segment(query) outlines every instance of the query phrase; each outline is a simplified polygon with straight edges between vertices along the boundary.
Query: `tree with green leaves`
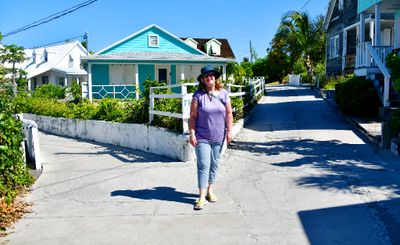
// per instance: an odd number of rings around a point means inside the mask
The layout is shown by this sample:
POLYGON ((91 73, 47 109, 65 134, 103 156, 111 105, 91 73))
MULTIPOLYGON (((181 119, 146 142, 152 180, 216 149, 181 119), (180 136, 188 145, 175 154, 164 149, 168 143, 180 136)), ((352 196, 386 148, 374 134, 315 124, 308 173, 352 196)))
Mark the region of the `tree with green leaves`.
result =
POLYGON ((26 59, 23 47, 21 47, 14 45, 4 45, 4 46, 0 48, 0 61, 3 65, 6 63, 12 64, 12 68, 6 69, 7 73, 11 73, 12 82, 13 94, 14 98, 17 94, 17 87, 16 76, 19 75, 19 77, 25 74, 22 70, 15 67, 16 64, 22 62, 26 59))
POLYGON ((252 77, 253 75, 252 68, 252 64, 246 56, 244 59, 243 57, 243 61, 240 64, 240 66, 244 69, 245 73, 245 76, 248 77, 252 77))
POLYGON ((267 49, 266 66, 266 73, 268 82, 273 82, 277 81, 281 82, 287 74, 291 72, 294 62, 294 53, 289 51, 290 44, 287 39, 287 34, 284 30, 276 33, 271 43, 271 48, 267 49))
POLYGON ((313 76, 316 63, 323 62, 325 55, 325 49, 323 48, 325 43, 325 35, 323 25, 324 18, 322 16, 318 16, 316 20, 312 20, 309 15, 305 12, 292 11, 283 16, 278 32, 279 33, 285 33, 288 46, 288 51, 291 55, 291 59, 295 61, 302 59, 306 67, 309 76, 313 76))

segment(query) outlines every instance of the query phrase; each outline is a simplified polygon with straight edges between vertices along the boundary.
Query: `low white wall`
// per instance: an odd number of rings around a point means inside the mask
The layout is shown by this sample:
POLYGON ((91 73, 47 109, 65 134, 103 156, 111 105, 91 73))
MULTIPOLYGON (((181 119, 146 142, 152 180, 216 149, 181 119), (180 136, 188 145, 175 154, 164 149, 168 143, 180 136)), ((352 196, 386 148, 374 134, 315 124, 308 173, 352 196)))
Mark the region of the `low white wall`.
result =
POLYGON ((188 136, 168 131, 168 130, 142 124, 136 124, 120 123, 92 120, 83 120, 60 118, 51 117, 32 114, 24 114, 22 118, 35 121, 41 131, 53 134, 88 140, 92 140, 96 142, 110 144, 153 153, 182 161, 190 161, 195 159, 194 149, 188 142, 188 136))
MULTIPOLYGON (((23 118, 36 122, 41 131, 57 135, 95 141, 96 142, 110 144, 148 152, 168 157, 182 161, 191 161, 196 159, 194 148, 188 142, 188 135, 171 132, 165 129, 143 124, 118 123, 105 121, 91 120, 83 120, 51 117, 32 114, 23 114, 23 118)), ((233 129, 233 133, 234 137, 238 134, 248 117, 244 120, 242 119, 235 123, 233 129)), ((226 146, 225 144, 222 154, 225 152, 226 146)))

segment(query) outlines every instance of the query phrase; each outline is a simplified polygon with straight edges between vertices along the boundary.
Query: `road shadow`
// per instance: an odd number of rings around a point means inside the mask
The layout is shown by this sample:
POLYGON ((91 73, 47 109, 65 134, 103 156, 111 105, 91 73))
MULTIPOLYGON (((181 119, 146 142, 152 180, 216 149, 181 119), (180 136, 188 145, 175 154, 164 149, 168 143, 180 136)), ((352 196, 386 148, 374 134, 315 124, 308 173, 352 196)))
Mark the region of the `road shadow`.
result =
POLYGON ((132 163, 150 163, 148 162, 176 163, 177 161, 173 159, 163 156, 139 150, 135 150, 130 148, 103 143, 97 142, 91 140, 72 138, 74 137, 62 136, 53 134, 43 133, 49 135, 54 135, 58 137, 65 138, 69 139, 78 143, 83 143, 81 142, 92 144, 98 150, 95 152, 83 152, 79 150, 75 152, 71 151, 60 151, 55 153, 55 155, 71 155, 69 156, 78 155, 109 155, 119 160, 120 162, 129 164, 132 163))
POLYGON ((151 189, 133 190, 118 190, 111 192, 111 197, 120 196, 124 196, 138 199, 147 200, 158 200, 174 202, 183 203, 193 205, 198 195, 195 194, 176 191, 176 188, 160 186, 161 187, 155 187, 151 189))
POLYGON ((315 245, 324 244, 328 245, 333 244, 358 244, 362 245, 367 244, 400 244, 400 220, 393 217, 400 217, 400 199, 392 199, 394 200, 381 201, 319 209, 313 210, 302 211, 298 213, 305 232, 311 245, 315 245), (378 220, 378 227, 375 220, 378 220))
POLYGON ((244 128, 260 132, 267 131, 307 130, 350 130, 352 129, 345 119, 345 117, 338 113, 329 105, 322 98, 321 100, 299 101, 287 102, 271 103, 257 104, 257 105, 251 118, 246 124, 244 128))
MULTIPOLYGON (((228 147, 231 150, 246 151, 256 155, 273 156, 285 155, 286 156, 294 156, 290 158, 286 157, 284 162, 272 163, 273 166, 285 168, 299 168, 303 166, 309 166, 324 170, 325 174, 308 176, 298 178, 296 182, 299 186, 303 186, 319 188, 325 190, 336 190, 351 191, 355 188, 360 187, 370 187, 385 188, 392 191, 397 194, 400 194, 400 178, 397 178, 396 172, 400 171, 400 165, 387 164, 382 161, 378 154, 373 153, 370 146, 366 144, 350 144, 341 142, 336 140, 322 141, 318 141, 311 139, 290 139, 281 141, 259 142, 236 141, 228 147)), ((260 164, 271 164, 266 162, 260 162, 260 164)))

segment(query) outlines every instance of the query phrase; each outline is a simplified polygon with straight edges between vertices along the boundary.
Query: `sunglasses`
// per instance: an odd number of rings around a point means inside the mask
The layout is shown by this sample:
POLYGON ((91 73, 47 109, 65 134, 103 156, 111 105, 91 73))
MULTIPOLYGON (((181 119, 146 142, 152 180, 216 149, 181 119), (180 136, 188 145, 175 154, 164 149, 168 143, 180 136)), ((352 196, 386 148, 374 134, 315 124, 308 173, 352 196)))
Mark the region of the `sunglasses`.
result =
POLYGON ((203 75, 203 78, 206 78, 212 76, 214 77, 214 74, 212 73, 207 74, 203 75))

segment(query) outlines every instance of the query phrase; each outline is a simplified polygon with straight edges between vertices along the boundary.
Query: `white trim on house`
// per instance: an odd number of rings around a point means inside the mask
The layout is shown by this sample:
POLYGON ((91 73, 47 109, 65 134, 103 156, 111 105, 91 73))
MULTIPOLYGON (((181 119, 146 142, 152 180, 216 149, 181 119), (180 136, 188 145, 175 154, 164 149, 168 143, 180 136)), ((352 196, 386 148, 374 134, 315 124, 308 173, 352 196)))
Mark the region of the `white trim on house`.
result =
POLYGON ((326 15, 326 17, 324 21, 324 26, 325 30, 327 30, 329 25, 331 21, 332 14, 334 9, 334 7, 336 4, 336 0, 332 0, 328 2, 330 3, 329 4, 327 10, 325 17, 326 15))
POLYGON ((336 35, 329 38, 329 42, 328 57, 327 55, 328 59, 330 59, 337 58, 339 55, 339 34, 336 35))
POLYGON ((188 38, 183 41, 185 42, 192 47, 197 49, 198 42, 192 38, 188 38))

